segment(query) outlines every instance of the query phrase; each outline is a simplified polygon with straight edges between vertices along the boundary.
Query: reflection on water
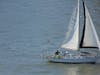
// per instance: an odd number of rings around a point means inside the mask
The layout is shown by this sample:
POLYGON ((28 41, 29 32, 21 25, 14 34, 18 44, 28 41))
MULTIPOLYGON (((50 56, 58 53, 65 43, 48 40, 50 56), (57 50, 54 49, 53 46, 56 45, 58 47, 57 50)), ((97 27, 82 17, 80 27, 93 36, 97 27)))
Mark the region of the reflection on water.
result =
POLYGON ((72 65, 74 66, 67 67, 67 65, 64 71, 63 75, 79 75, 78 70, 79 72, 79 68, 80 67, 76 66, 72 65))
POLYGON ((52 70, 52 74, 55 75, 99 75, 100 71, 99 73, 100 69, 99 64, 98 65, 88 64, 61 64, 57 63, 59 64, 53 63, 51 64, 47 64, 50 66, 49 69, 49 71, 51 66, 52 68, 51 67, 52 70), (97 66, 98 66, 98 67, 97 68, 97 66), (95 71, 95 69, 96 69, 96 70, 95 71))

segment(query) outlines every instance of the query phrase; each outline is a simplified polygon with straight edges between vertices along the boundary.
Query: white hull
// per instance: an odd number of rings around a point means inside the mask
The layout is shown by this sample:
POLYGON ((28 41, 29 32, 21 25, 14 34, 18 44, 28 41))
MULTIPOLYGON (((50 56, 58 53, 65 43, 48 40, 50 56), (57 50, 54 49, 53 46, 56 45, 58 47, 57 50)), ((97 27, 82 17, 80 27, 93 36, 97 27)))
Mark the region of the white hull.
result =
POLYGON ((49 58, 50 63, 51 62, 58 63, 68 63, 72 64, 70 63, 75 64, 88 63, 95 63, 96 62, 96 58, 94 57, 88 57, 86 58, 70 58, 62 59, 64 58, 59 59, 55 58, 49 58))

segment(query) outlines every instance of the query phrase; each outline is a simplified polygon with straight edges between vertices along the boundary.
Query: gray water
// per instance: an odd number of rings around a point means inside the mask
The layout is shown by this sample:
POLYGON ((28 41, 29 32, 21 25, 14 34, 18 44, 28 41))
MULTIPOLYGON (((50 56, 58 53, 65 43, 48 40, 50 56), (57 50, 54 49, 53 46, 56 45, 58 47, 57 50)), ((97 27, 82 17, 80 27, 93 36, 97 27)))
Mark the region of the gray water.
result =
MULTIPOLYGON (((57 49, 58 49, 62 42, 65 37, 66 30, 71 16, 73 10, 77 3, 77 0, 0 0, 0 75, 100 75, 100 64, 94 64, 96 65, 90 64, 62 64, 50 63, 46 61, 47 60, 42 57, 47 53, 47 51, 51 52, 57 49)), ((99 22, 100 16, 100 0, 88 0, 84 2, 86 3, 94 22, 97 32, 100 38, 100 31, 99 33, 100 25, 100 20, 99 22)))

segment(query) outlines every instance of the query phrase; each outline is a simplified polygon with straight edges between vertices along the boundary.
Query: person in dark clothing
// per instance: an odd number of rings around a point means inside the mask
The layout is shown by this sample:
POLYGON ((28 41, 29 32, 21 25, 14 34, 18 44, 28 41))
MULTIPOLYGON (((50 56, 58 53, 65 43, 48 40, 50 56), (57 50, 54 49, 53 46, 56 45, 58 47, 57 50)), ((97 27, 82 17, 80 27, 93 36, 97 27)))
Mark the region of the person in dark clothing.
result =
POLYGON ((55 52, 55 58, 60 59, 61 58, 60 53, 58 50, 55 52))
POLYGON ((57 50, 55 53, 55 55, 59 55, 61 53, 57 50))

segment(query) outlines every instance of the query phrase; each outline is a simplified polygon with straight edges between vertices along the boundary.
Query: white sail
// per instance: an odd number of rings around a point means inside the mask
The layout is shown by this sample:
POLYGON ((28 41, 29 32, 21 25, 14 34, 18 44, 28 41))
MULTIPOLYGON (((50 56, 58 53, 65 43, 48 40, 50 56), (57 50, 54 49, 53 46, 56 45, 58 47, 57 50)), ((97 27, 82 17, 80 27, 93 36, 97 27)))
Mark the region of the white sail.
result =
POLYGON ((75 26, 73 27, 72 32, 70 39, 66 43, 61 46, 61 48, 65 48, 65 49, 78 50, 79 47, 79 0, 78 0, 78 7, 77 7, 77 12, 76 13, 78 13, 75 15, 76 17, 75 18, 76 18, 76 23, 75 23, 75 26), (77 16, 76 15, 77 15, 77 16))
MULTIPOLYGON (((79 26, 79 0, 78 1, 78 3, 77 12, 74 13, 76 13, 76 17, 73 18, 76 18, 76 21, 74 27, 70 30, 72 30, 70 35, 70 39, 60 47, 62 48, 74 50, 79 50, 79 40, 81 40, 80 43, 81 41, 80 48, 83 47, 81 48, 89 47, 87 48, 92 47, 96 47, 100 49, 100 42, 95 29, 93 22, 91 18, 88 10, 86 6, 86 4, 85 6, 83 2, 83 7, 85 7, 84 14, 84 23, 85 21, 84 25, 85 25, 82 33, 84 34, 81 34, 85 36, 82 36, 82 39, 79 38, 79 29, 80 31, 79 26)), ((75 16, 75 14, 73 15, 75 16)))
POLYGON ((85 28, 85 33, 82 46, 85 47, 99 47, 100 50, 100 45, 98 37, 94 26, 93 22, 91 18, 88 10, 86 6, 85 7, 85 15, 86 19, 85 28))

